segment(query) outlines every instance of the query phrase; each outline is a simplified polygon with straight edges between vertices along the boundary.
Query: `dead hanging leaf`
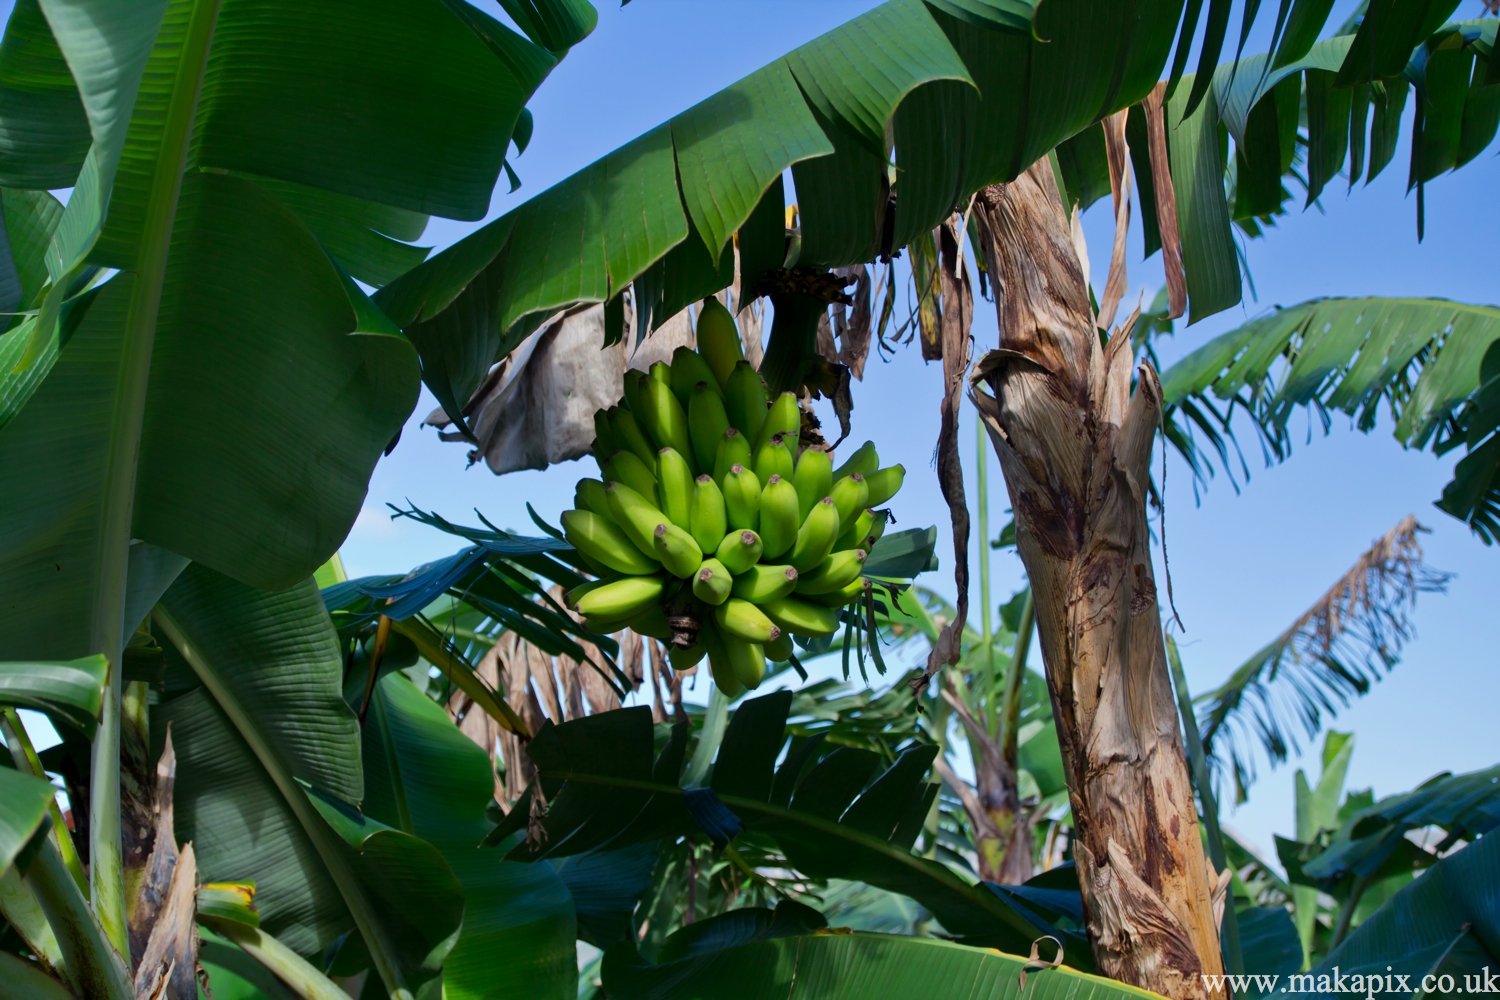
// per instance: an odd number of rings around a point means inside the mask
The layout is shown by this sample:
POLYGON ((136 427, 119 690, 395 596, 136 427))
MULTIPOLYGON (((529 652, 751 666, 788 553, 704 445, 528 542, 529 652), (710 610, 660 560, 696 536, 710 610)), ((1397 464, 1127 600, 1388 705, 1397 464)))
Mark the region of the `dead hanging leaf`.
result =
POLYGON ((1169 300, 1168 319, 1176 319, 1186 312, 1187 296, 1181 242, 1174 192, 1168 161, 1164 108, 1165 81, 1159 82, 1143 102, 1147 126, 1151 172, 1156 213, 1162 249, 1162 260, 1169 300))
MULTIPOLYGON (((163 750, 158 759, 150 788, 145 790, 147 800, 151 803, 151 822, 154 834, 151 852, 144 864, 144 870, 133 910, 127 920, 132 961, 139 966, 161 910, 168 896, 178 856, 173 817, 173 792, 175 780, 175 753, 169 724, 163 750)), ((144 839, 145 828, 134 831, 140 841, 144 839)))
POLYGON ((851 416, 853 407, 850 369, 842 364, 826 361, 810 361, 804 363, 805 376, 803 382, 813 399, 825 397, 831 401, 840 424, 840 438, 827 449, 836 448, 851 432, 851 416))
POLYGON ((828 311, 824 310, 819 316, 817 321, 816 342, 816 353, 825 360, 832 363, 839 363, 839 352, 835 342, 833 330, 828 311))
POLYGON ((870 347, 872 318, 872 280, 869 268, 860 264, 838 270, 846 278, 853 279, 856 285, 853 295, 854 303, 851 314, 841 306, 834 307, 834 332, 838 337, 840 352, 837 359, 847 366, 855 380, 861 380, 870 347))
POLYGON ((973 317, 973 298, 967 270, 958 267, 959 236, 951 222, 940 228, 941 274, 945 304, 941 327, 944 392, 940 405, 941 423, 937 447, 939 484, 950 510, 955 550, 954 574, 958 598, 954 621, 946 624, 930 652, 923 673, 910 683, 918 696, 941 667, 957 662, 968 609, 968 550, 970 526, 958 446, 958 410, 971 355, 971 329, 973 317))
POLYGON ((137 1000, 195 1000, 197 993, 197 971, 198 940, 195 910, 198 875, 192 844, 187 843, 176 860, 164 903, 156 917, 135 974, 134 987, 137 1000))
POLYGON ((917 315, 921 353, 924 361, 941 359, 943 347, 941 323, 942 301, 942 282, 936 242, 931 232, 923 232, 909 245, 910 259, 918 302, 917 315))
POLYGON ((1128 108, 1106 118, 1103 124, 1116 224, 1109 270, 1097 320, 1099 326, 1108 330, 1113 323, 1128 282, 1126 273, 1128 232, 1130 216, 1130 186, 1133 175, 1131 170, 1130 153, 1126 137, 1128 108))

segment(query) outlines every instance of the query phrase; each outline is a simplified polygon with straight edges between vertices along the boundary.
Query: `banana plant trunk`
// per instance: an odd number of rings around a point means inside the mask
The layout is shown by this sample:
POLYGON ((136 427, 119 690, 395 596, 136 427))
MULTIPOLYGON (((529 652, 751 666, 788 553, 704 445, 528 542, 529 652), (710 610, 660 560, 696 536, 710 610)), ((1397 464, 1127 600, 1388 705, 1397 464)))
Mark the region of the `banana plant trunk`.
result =
POLYGON ((996 291, 1000 346, 978 362, 973 377, 974 399, 999 458, 1015 515, 1018 548, 1033 590, 1036 620, 1071 797, 1075 856, 1090 938, 1100 970, 1113 978, 1174 998, 1207 998, 1203 975, 1222 974, 1214 900, 1216 878, 1205 857, 1166 659, 1150 553, 1146 506, 1150 457, 1161 408, 1161 384, 1149 363, 1134 372, 1129 322, 1101 345, 1086 284, 1050 165, 1044 158, 1011 184, 987 186, 974 202, 996 291))

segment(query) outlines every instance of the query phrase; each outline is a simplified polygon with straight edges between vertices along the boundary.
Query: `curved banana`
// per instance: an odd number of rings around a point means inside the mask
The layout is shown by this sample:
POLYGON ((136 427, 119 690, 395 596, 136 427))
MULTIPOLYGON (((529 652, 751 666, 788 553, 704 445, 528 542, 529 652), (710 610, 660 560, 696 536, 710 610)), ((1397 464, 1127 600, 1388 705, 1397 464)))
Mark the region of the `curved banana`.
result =
POLYGON ((865 476, 869 490, 868 507, 877 507, 888 501, 900 490, 904 480, 904 466, 898 464, 865 476))
POLYGON ((734 636, 748 642, 769 642, 779 637, 782 631, 757 605, 745 600, 731 597, 713 610, 714 621, 727 636, 734 636))
POLYGON ((786 631, 801 635, 815 637, 831 635, 838 630, 839 622, 839 608, 822 606, 792 597, 784 597, 758 606, 766 617, 786 631))
POLYGON ((751 452, 748 438, 737 429, 731 426, 723 434, 716 449, 712 475, 722 488, 725 478, 735 465, 751 467, 751 452))
POLYGON ((632 575, 641 575, 653 573, 660 569, 660 564, 640 551, 614 523, 590 511, 574 509, 563 512, 560 518, 565 537, 581 554, 617 572, 632 575))
POLYGON ((723 643, 731 671, 738 682, 746 689, 754 689, 761 683, 765 674, 765 655, 761 644, 741 640, 734 636, 723 636, 723 643))
POLYGON ((860 548, 868 552, 868 537, 875 518, 870 510, 866 510, 857 515, 848 529, 843 532, 835 543, 834 548, 834 553, 860 548))
POLYGON ((692 443, 688 429, 686 412, 666 381, 656 377, 657 369, 665 371, 666 365, 659 363, 653 367, 651 378, 642 381, 640 392, 642 425, 658 448, 671 447, 691 463, 693 454, 692 443))
POLYGON ((864 476, 858 472, 835 482, 830 496, 839 515, 840 534, 851 526, 861 513, 870 506, 869 499, 870 491, 864 476))
POLYGON ((702 356, 686 346, 680 346, 673 351, 670 366, 671 377, 670 382, 672 390, 684 408, 688 408, 691 394, 694 387, 700 383, 705 383, 711 386, 715 394, 722 398, 722 389, 712 371, 702 356))
POLYGON ((833 483, 831 460, 827 451, 808 446, 798 457, 792 479, 799 498, 799 515, 803 520, 818 501, 831 494, 833 483))
POLYGON ((702 550, 687 532, 674 524, 664 522, 656 525, 653 535, 655 553, 667 571, 679 579, 689 579, 696 574, 703 560, 702 550))
POLYGON ((712 606, 720 605, 730 597, 734 580, 726 567, 717 559, 711 557, 703 560, 693 579, 693 593, 699 599, 712 606))
POLYGON ((809 603, 837 609, 849 604, 854 601, 861 598, 870 586, 870 581, 863 578, 857 578, 842 589, 823 594, 814 595, 810 594, 797 595, 803 598, 809 603))
MULTIPOLYGON (((796 543, 800 521, 798 517, 799 503, 795 489, 789 481, 773 475, 760 494, 759 531, 764 548, 763 557, 767 559, 775 559, 790 551, 796 543)), ((734 512, 731 504, 730 523, 734 525, 734 512)))
POLYGON ((653 559, 657 559, 654 540, 656 526, 664 521, 664 515, 636 491, 619 481, 612 481, 606 487, 606 502, 612 518, 634 545, 643 553, 653 559))
POLYGON ((866 556, 862 549, 855 548, 844 551, 834 552, 812 572, 800 575, 795 585, 795 593, 806 596, 827 594, 839 591, 860 578, 866 556))
POLYGON ((686 403, 689 425, 689 434, 698 468, 701 472, 709 472, 714 469, 720 443, 729 426, 723 402, 717 394, 711 381, 695 384, 686 403))
POLYGON ((790 633, 784 632, 778 639, 764 645, 764 655, 768 660, 779 663, 788 661, 794 653, 794 647, 790 633))
POLYGON ((635 415, 632 411, 617 406, 609 408, 607 415, 616 445, 615 450, 628 450, 646 463, 654 462, 655 451, 635 415))
POLYGON ((734 367, 727 381, 725 392, 725 408, 731 425, 739 429, 749 441, 756 441, 766 418, 768 401, 765 386, 760 376, 748 361, 740 361, 734 367))
POLYGON ((839 534, 839 519, 837 509, 832 497, 825 497, 816 504, 798 530, 790 559, 791 564, 800 572, 812 571, 827 559, 839 534))
POLYGON ((762 482, 769 482, 772 475, 778 475, 787 480, 793 479, 794 460, 791 451, 786 445, 786 435, 777 434, 770 438, 760 446, 756 453, 754 467, 757 478, 762 482))
POLYGON ((731 529, 743 529, 756 530, 760 527, 763 491, 754 472, 741 465, 737 464, 730 468, 721 485, 726 509, 727 522, 731 529))
POLYGON ((639 388, 641 380, 646 377, 646 373, 637 369, 627 369, 622 377, 624 408, 634 413, 639 413, 639 388))
POLYGON ((697 318, 696 333, 698 352, 708 364, 720 386, 724 388, 736 363, 743 359, 743 349, 739 333, 731 314, 718 300, 710 296, 704 299, 697 318))
POLYGON ((798 580, 798 571, 790 565, 778 565, 758 564, 733 579, 732 596, 756 604, 786 596, 793 592, 798 580))
POLYGON ((689 515, 689 530, 701 549, 706 553, 714 551, 728 530, 727 513, 724 497, 712 477, 707 475, 701 475, 695 479, 689 515))
POLYGON ((707 653, 707 649, 701 642, 687 649, 682 649, 675 646, 668 646, 668 659, 673 669, 682 672, 690 669, 702 660, 707 653))
POLYGON ((584 594, 576 602, 579 613, 603 620, 614 620, 628 618, 640 613, 659 601, 666 583, 660 576, 630 576, 607 583, 584 594))
POLYGON ((878 469, 879 458, 874 443, 868 440, 853 453, 847 461, 834 470, 833 477, 837 480, 857 472, 867 477, 878 469))
POLYGON ((715 557, 732 573, 744 573, 758 562, 763 552, 763 543, 755 531, 746 529, 728 532, 715 551, 715 557))
POLYGON ((605 518, 610 519, 605 496, 605 484, 600 480, 589 478, 583 478, 575 485, 574 508, 588 510, 605 518))
POLYGON ((656 476, 661 509, 671 523, 686 531, 690 526, 690 513, 694 487, 694 476, 686 460, 675 449, 668 447, 660 450, 657 457, 656 476))
POLYGON ((614 453, 606 465, 607 477, 609 481, 619 482, 629 487, 654 506, 658 506, 657 483, 653 465, 649 467, 635 456, 633 452, 623 450, 614 453))
POLYGON ((801 413, 795 393, 785 391, 773 401, 769 409, 756 441, 757 447, 778 433, 786 435, 794 450, 800 437, 801 423, 801 413))

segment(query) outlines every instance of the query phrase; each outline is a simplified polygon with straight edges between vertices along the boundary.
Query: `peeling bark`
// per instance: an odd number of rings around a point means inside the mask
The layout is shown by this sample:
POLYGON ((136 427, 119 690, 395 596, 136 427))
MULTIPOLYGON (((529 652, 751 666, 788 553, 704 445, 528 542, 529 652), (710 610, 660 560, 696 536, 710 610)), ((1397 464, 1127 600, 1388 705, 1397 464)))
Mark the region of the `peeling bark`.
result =
POLYGON ((974 202, 996 288, 1001 342, 975 367, 973 398, 996 449, 1016 516, 1018 548, 1033 588, 1037 624, 1067 776, 1075 825, 1075 849, 1088 929, 1100 970, 1109 976, 1175 998, 1207 998, 1201 975, 1222 973, 1210 870, 1204 857, 1166 660, 1151 562, 1145 504, 1151 448, 1160 417, 1161 391, 1155 371, 1144 363, 1132 393, 1131 318, 1101 347, 1089 303, 1087 285, 1049 167, 1044 160, 1013 182, 983 189, 974 202))

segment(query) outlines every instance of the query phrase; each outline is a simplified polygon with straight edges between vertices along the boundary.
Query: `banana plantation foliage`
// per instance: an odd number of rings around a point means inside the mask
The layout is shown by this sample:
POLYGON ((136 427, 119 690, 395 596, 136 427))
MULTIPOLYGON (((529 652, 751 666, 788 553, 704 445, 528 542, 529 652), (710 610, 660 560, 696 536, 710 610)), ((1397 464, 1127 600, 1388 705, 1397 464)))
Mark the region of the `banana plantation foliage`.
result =
POLYGON ((1407 517, 1214 691, 1190 692, 1152 555, 1157 432, 1196 478, 1248 475, 1241 437, 1288 461, 1292 413, 1345 411, 1366 431, 1387 411, 1403 446, 1467 451, 1437 505, 1490 543, 1500 531, 1500 326, 1495 308, 1431 299, 1319 299, 1252 319, 1160 372, 1153 339, 1241 302, 1240 241, 1265 237, 1281 215, 1390 168, 1404 133, 1419 240, 1427 185, 1487 152, 1500 125, 1495 19, 1453 21, 1457 0, 1372 0, 1338 23, 1327 0, 890 0, 748 75, 482 226, 502 173, 512 191, 535 124, 527 103, 562 58, 587 59, 598 12, 587 0, 500 0, 504 22, 461 0, 16 0, 0 46, 0 759, 0 996, 37 1000, 439 998, 1236 997, 1438 988, 1500 967, 1500 774, 1444 774, 1397 796, 1344 787, 1356 740, 1328 724, 1398 664, 1417 597, 1446 588, 1407 517), (349 580, 337 552, 426 384, 439 406, 424 421, 498 474, 592 456, 570 511, 534 511, 525 533, 412 507, 392 511, 452 540, 452 556, 349 580), (953 518, 953 590, 937 584, 936 528, 888 529, 907 472, 858 435, 853 389, 872 353, 899 363, 942 362, 934 475, 953 518), (1295 774, 1295 829, 1269 857, 1219 824, 1219 801, 1251 795, 1258 767, 1319 746, 1319 775, 1295 774), (1166 284, 1148 312, 1125 301, 1132 203, 1166 284), (983 560, 970 606, 971 505, 981 551, 1015 548, 1029 582, 1002 604, 983 560), (1106 197, 1116 226, 1107 275, 1091 277, 1079 214, 1106 197), (966 395, 980 419, 978 497, 966 496, 958 420, 966 395), (997 454, 1013 519, 992 539, 986 448, 997 454), (969 329, 987 299, 998 311, 999 349, 973 359, 969 329), (432 215, 477 225, 439 254, 418 244, 432 215), (1267 52, 1245 50, 1255 25, 1272 24, 1267 52))

